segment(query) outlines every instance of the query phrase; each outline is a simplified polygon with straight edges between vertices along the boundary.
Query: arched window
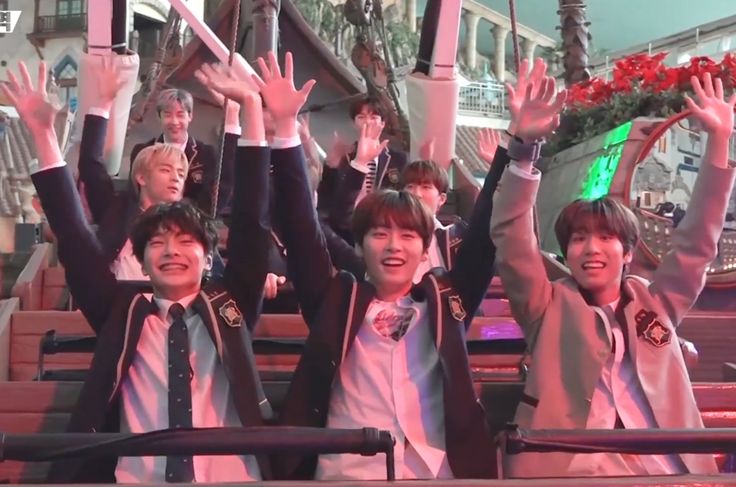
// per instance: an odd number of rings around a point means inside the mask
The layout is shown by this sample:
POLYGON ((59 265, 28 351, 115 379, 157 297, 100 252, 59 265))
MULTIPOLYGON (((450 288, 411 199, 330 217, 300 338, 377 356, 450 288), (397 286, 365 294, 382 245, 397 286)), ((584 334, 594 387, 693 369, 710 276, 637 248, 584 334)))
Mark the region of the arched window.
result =
POLYGON ((71 107, 76 103, 77 91, 77 62, 71 56, 66 54, 54 69, 54 76, 59 87, 59 96, 62 102, 69 103, 71 107))

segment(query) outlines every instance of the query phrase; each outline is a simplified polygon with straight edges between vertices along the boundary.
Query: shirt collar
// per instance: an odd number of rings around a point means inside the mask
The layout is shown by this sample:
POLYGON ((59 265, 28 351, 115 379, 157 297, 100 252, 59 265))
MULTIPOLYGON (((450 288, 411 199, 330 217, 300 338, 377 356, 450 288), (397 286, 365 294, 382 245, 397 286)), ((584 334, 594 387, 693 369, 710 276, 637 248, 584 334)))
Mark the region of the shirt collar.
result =
POLYGON ((190 307, 190 306, 199 293, 194 293, 178 300, 174 301, 154 296, 153 301, 159 310, 159 316, 163 321, 167 320, 169 308, 176 302, 182 305, 185 310, 185 317, 191 316, 195 312, 190 307))

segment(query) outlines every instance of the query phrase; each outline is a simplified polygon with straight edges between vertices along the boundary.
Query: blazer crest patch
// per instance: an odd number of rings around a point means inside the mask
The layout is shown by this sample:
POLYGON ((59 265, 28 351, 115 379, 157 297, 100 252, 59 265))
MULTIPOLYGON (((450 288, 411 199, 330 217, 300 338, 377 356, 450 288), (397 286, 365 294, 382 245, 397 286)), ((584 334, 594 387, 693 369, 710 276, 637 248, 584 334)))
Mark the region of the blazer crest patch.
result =
POLYGON ((219 309, 219 313, 221 317, 225 320, 226 324, 231 327, 240 327, 242 324, 243 318, 241 313, 233 299, 230 299, 222 305, 219 309))
POLYGON ((197 184, 201 184, 203 180, 204 171, 201 169, 196 169, 194 170, 189 172, 189 177, 192 181, 193 182, 197 184))
POLYGON ((462 301, 459 295, 453 295, 448 297, 448 302, 450 310, 451 315, 458 321, 463 321, 467 315, 462 304, 462 301))
POLYGON ((642 337, 648 342, 656 347, 662 347, 670 343, 672 338, 672 333, 661 321, 657 319, 657 315, 655 312, 642 309, 635 315, 635 320, 637 324, 637 332, 638 336, 642 337))
POLYGON ((390 168, 392 169, 388 169, 387 174, 388 179, 391 184, 396 185, 399 183, 400 175, 399 170, 395 168, 390 168))

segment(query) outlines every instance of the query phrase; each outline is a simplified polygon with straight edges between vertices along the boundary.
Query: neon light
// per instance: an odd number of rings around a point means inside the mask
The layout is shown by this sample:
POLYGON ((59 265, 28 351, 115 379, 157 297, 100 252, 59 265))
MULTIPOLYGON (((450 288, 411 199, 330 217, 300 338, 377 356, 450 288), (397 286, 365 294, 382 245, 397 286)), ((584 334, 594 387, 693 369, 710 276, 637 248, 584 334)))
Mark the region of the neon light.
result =
POLYGON ((603 143, 602 152, 590 165, 586 178, 584 179, 579 197, 585 199, 596 199, 607 195, 622 156, 625 144, 631 130, 633 122, 630 121, 608 132, 603 143))

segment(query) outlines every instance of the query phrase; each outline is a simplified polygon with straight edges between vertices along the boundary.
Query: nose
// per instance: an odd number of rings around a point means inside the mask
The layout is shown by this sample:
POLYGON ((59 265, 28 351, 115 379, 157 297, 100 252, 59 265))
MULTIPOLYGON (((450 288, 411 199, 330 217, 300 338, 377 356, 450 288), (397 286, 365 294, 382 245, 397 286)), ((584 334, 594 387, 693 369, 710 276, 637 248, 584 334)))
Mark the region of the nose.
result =
POLYGON ((164 255, 168 256, 172 256, 179 255, 179 251, 178 246, 175 240, 171 239, 167 239, 164 244, 164 255))
POLYGON ((393 232, 389 232, 387 243, 385 250, 388 252, 394 253, 398 251, 399 236, 393 232))
POLYGON ((585 245, 584 247, 586 254, 595 254, 599 253, 600 249, 598 239, 590 235, 585 241, 585 245))

